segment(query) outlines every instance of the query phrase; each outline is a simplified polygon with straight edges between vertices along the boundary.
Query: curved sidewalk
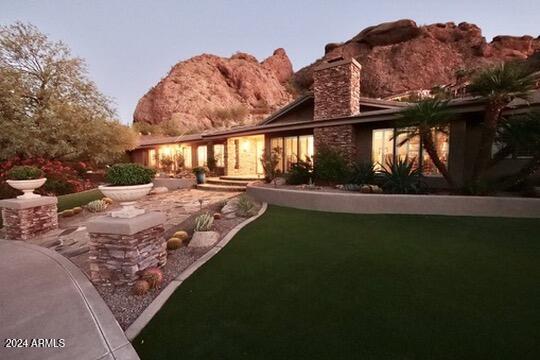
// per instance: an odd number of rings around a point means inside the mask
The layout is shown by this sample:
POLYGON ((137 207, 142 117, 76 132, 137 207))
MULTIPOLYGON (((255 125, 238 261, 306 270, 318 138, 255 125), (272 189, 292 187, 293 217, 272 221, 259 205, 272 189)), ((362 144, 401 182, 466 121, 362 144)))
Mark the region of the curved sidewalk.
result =
POLYGON ((139 358, 107 306, 84 274, 67 259, 56 253, 47 249, 17 241, 0 240, 0 337, 2 342, 0 350, 0 359, 6 360, 10 359, 25 360, 38 359, 119 360, 135 359, 139 358), (5 348, 7 339, 18 339, 19 348, 5 348))

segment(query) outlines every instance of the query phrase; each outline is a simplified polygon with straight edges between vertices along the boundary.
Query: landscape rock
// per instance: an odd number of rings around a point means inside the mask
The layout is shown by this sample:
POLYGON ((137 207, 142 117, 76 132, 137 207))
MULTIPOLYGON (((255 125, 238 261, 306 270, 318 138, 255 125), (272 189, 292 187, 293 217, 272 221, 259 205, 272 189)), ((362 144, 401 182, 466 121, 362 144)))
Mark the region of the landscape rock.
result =
POLYGON ((229 200, 225 206, 221 209, 221 212, 226 219, 232 219, 237 217, 236 213, 238 206, 238 200, 239 199, 236 198, 229 200))
POLYGON ((161 194, 166 193, 170 190, 168 188, 163 186, 158 186, 160 187, 155 187, 151 190, 150 194, 154 195, 155 194, 161 194))
POLYGON ((214 245, 219 239, 219 233, 214 231, 195 231, 192 238, 189 243, 189 247, 208 247, 214 245))

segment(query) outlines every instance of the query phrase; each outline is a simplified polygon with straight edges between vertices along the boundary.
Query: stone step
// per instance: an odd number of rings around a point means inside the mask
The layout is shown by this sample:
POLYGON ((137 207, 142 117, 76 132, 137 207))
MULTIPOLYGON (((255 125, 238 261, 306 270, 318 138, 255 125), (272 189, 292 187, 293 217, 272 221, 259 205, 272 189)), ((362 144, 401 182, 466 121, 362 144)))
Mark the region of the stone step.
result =
POLYGON ((220 176, 220 179, 224 180, 243 181, 252 181, 263 180, 264 178, 264 176, 260 175, 261 176, 253 175, 243 175, 245 176, 239 175, 234 176, 230 175, 232 176, 220 176))
POLYGON ((239 180, 224 180, 220 178, 214 177, 216 178, 207 178, 206 181, 207 184, 223 185, 238 186, 247 186, 250 182, 251 181, 239 180))
POLYGON ((234 192, 241 192, 246 191, 246 186, 221 185, 211 184, 206 183, 204 184, 197 184, 197 189, 202 190, 213 191, 234 192))

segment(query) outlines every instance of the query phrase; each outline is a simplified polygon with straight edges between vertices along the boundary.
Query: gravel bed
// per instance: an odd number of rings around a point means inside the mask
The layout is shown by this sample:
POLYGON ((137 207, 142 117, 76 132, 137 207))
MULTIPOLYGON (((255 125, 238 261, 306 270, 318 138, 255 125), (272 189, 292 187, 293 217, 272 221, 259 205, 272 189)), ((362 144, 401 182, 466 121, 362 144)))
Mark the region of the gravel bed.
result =
MULTIPOLYGON (((133 294, 131 286, 107 286, 95 285, 96 289, 104 300, 123 329, 127 329, 153 300, 157 297, 160 292, 184 270, 213 247, 201 248, 192 248, 185 246, 183 248, 168 252, 167 263, 162 270, 164 275, 164 281, 159 289, 150 290, 147 294, 141 296, 133 294)), ((237 225, 247 219, 238 217, 233 219, 220 219, 214 221, 214 229, 220 233, 220 240, 231 230, 237 225)), ((191 216, 174 229, 166 232, 166 239, 177 230, 187 230, 191 235, 194 225, 194 220, 199 213, 206 212, 218 212, 219 208, 211 206, 191 216)), ((88 257, 86 253, 69 259, 75 262, 88 276, 89 270, 88 257)), ((260 204, 258 204, 256 209, 260 209, 260 204)))

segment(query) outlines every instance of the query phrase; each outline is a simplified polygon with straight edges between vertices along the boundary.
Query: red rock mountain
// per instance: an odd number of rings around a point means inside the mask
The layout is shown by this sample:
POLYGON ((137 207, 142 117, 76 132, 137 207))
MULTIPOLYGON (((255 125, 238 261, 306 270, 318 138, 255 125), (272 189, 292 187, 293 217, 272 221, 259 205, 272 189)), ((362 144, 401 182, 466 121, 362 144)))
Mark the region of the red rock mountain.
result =
POLYGON ((247 122, 252 123, 294 98, 291 83, 301 91, 311 88, 313 68, 323 60, 338 57, 349 58, 353 57, 362 64, 362 95, 374 97, 384 97, 412 90, 430 89, 434 86, 453 83, 469 71, 503 61, 528 58, 540 50, 540 37, 522 36, 498 36, 488 43, 476 25, 467 23, 444 23, 420 26, 411 20, 400 20, 366 28, 345 43, 333 43, 326 45, 324 56, 313 63, 293 74, 291 63, 283 49, 277 49, 272 56, 261 62, 246 53, 238 53, 227 59, 212 55, 202 55, 177 63, 167 75, 139 101, 134 114, 134 122, 161 123, 172 119, 189 131, 198 131, 211 128, 228 127, 247 122))
POLYGON ((293 73, 291 62, 283 49, 277 49, 270 57, 261 62, 249 54, 238 53, 229 58, 224 58, 213 55, 204 54, 176 64, 163 79, 139 100, 134 115, 134 122, 144 122, 156 124, 172 120, 188 131, 199 131, 211 128, 228 127, 248 121, 255 121, 281 106, 292 100, 292 96, 286 88, 286 84, 290 79, 293 73))

